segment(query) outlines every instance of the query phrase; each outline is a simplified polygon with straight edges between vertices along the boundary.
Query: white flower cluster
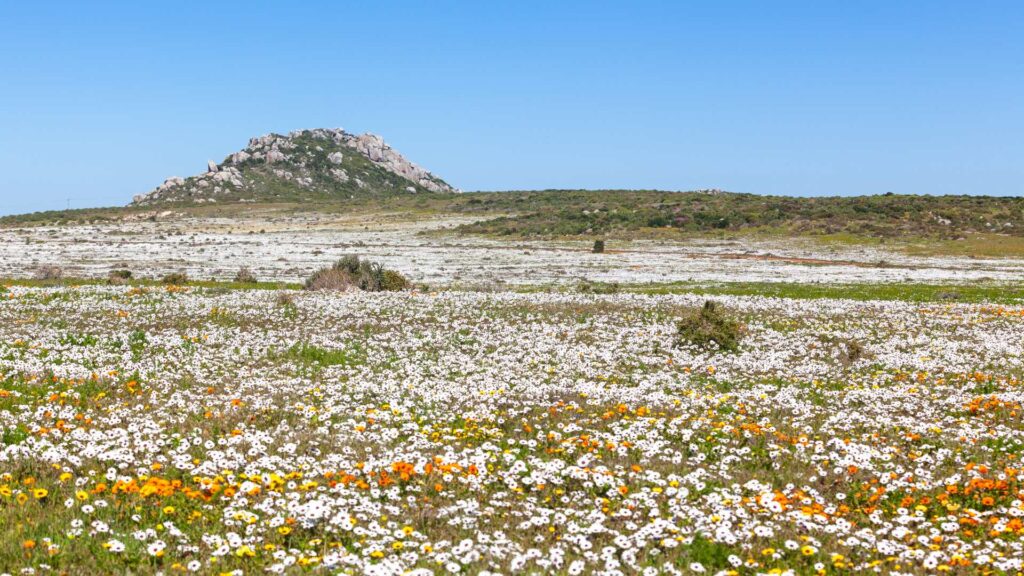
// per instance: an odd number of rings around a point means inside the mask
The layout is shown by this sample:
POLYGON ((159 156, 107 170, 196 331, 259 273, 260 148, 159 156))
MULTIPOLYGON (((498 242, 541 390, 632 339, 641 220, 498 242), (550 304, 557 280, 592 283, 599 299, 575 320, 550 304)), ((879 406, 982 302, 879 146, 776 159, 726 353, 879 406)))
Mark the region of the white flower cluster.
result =
POLYGON ((1024 309, 1002 306, 719 297, 718 304, 746 324, 739 352, 725 353, 676 341, 679 312, 704 303, 698 296, 516 294, 512 293, 291 294, 292 304, 282 305, 276 291, 109 287, 11 288, 0 294, 0 523, 32 517, 32 524, 0 548, 34 571, 67 567, 76 550, 98 550, 94 571, 133 566, 145 571, 285 573, 301 570, 367 574, 516 573, 617 574, 883 572, 1015 572, 1024 568, 1024 487, 1021 483, 1024 309))

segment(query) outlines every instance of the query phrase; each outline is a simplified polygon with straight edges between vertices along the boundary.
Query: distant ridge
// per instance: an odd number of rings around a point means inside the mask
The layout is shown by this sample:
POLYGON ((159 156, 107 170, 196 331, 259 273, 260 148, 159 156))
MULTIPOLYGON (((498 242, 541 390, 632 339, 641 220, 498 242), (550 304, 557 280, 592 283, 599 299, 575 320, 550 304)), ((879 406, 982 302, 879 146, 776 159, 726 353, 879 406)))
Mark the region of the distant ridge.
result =
POLYGON ((151 192, 133 197, 132 206, 145 206, 182 203, 193 204, 220 202, 270 202, 337 199, 358 196, 379 196, 422 193, 452 193, 458 191, 440 178, 407 160, 377 135, 369 133, 355 135, 340 129, 313 129, 292 132, 286 135, 270 134, 251 139, 245 148, 228 156, 220 163, 209 161, 205 173, 185 178, 171 177, 151 192))

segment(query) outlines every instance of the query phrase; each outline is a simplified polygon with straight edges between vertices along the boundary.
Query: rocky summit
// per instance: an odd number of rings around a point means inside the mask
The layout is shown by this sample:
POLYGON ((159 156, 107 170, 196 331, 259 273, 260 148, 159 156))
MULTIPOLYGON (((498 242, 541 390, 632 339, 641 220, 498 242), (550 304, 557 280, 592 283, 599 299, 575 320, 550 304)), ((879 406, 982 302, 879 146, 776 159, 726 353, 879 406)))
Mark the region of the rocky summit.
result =
POLYGON ((357 135, 338 129, 315 129, 290 132, 286 135, 271 134, 251 139, 247 147, 226 157, 220 164, 209 160, 205 173, 185 178, 171 177, 153 191, 134 197, 132 205, 139 206, 179 203, 246 202, 280 202, 336 199, 358 196, 427 193, 451 193, 457 190, 430 172, 410 162, 377 135, 368 133, 357 135))

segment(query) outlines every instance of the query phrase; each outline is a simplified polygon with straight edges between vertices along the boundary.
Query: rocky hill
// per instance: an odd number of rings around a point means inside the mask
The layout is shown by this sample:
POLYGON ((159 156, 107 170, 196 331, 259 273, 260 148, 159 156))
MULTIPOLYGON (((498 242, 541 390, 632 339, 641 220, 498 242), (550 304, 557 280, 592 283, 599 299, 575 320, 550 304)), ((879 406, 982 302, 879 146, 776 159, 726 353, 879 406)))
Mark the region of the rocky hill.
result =
POLYGON ((271 134, 251 139, 246 148, 230 155, 220 163, 209 161, 206 173, 186 178, 171 177, 153 191, 133 198, 132 206, 145 206, 176 203, 247 202, 266 202, 326 200, 359 196, 429 193, 449 193, 458 191, 430 172, 410 162, 376 135, 368 133, 357 135, 338 129, 315 129, 291 132, 287 135, 271 134))

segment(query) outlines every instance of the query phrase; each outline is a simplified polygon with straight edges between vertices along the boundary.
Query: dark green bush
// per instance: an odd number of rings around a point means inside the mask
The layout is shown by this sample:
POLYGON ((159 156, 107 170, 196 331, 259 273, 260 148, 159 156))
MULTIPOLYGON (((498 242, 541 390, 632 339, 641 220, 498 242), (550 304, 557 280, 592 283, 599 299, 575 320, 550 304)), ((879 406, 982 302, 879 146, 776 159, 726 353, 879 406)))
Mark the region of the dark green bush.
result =
POLYGON ((402 275, 396 271, 387 269, 385 269, 382 274, 380 285, 380 289, 384 291, 399 291, 411 288, 411 282, 402 275))
POLYGON ((745 333, 745 327, 737 320, 731 317, 712 301, 706 301, 702 307, 683 316, 677 324, 676 346, 692 345, 704 349, 715 349, 728 352, 736 352, 739 348, 739 344, 745 333))

